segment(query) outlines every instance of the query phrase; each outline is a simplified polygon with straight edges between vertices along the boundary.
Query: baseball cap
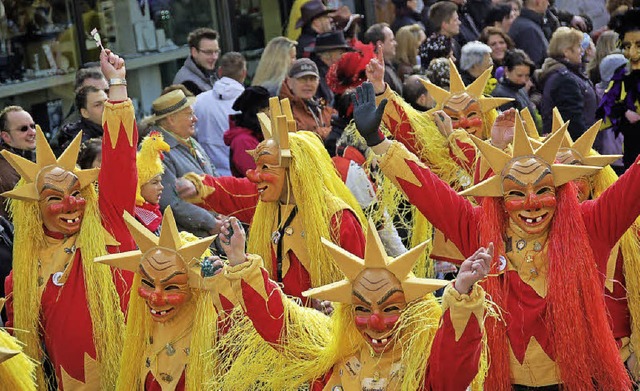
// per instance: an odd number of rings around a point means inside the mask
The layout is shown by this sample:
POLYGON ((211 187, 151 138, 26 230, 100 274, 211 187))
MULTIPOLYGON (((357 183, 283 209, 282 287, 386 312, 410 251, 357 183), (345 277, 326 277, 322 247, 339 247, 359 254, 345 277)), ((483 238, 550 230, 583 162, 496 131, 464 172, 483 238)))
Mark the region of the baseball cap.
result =
POLYGON ((293 62, 289 70, 288 75, 291 78, 298 78, 309 75, 314 75, 319 78, 319 72, 317 67, 315 63, 311 60, 307 58, 301 58, 303 59, 298 59, 293 62))

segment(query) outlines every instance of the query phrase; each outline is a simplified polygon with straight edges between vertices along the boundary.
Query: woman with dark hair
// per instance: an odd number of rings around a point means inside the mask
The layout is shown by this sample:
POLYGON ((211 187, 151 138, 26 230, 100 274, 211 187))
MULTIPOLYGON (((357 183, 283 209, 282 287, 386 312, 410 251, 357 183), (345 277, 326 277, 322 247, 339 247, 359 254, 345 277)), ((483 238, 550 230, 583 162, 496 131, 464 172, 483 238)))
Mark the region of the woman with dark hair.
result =
POLYGON ((268 91, 264 87, 258 86, 250 86, 235 101, 232 108, 240 113, 232 116, 231 127, 224 134, 224 143, 230 147, 230 163, 233 176, 238 177, 245 177, 245 174, 248 169, 255 169, 255 159, 246 151, 255 149, 263 139, 262 133, 257 116, 258 112, 264 112, 269 106, 268 102, 270 95, 268 91))
POLYGON ((506 103, 498 108, 503 111, 505 111, 511 108, 515 108, 519 111, 528 108, 534 117, 536 112, 535 106, 530 100, 526 86, 530 79, 531 75, 535 69, 535 66, 526 53, 519 49, 514 49, 507 52, 504 57, 504 76, 491 94, 495 97, 506 97, 513 98, 514 101, 506 103))
POLYGON ((102 158, 102 138, 91 138, 81 144, 80 150, 77 162, 81 169, 99 168, 101 166, 102 158))

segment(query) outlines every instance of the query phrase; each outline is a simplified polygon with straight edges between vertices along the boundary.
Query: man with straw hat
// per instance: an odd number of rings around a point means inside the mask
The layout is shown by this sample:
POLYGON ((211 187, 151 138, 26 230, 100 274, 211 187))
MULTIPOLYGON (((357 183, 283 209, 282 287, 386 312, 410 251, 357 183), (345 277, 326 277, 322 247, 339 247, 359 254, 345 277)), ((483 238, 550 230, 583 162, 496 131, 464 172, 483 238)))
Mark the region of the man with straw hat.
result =
POLYGON ((204 237, 218 232, 215 214, 184 201, 177 195, 175 185, 176 178, 182 177, 189 172, 205 175, 217 176, 215 169, 211 164, 203 148, 195 139, 195 125, 198 120, 192 108, 196 97, 186 95, 184 89, 179 88, 171 88, 153 102, 152 107, 153 115, 146 119, 146 123, 155 124, 154 128, 161 133, 170 150, 164 154, 163 164, 165 168, 162 178, 162 184, 165 189, 160 204, 162 211, 168 206, 172 207, 179 230, 187 231, 199 237, 204 237))

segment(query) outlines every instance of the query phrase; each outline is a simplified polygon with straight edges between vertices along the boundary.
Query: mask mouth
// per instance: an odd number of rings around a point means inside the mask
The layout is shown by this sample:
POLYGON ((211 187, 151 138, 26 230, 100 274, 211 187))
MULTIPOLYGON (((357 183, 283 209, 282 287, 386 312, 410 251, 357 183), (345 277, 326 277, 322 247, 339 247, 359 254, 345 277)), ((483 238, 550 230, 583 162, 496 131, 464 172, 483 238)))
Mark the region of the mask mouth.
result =
POLYGON ((391 343, 394 337, 394 332, 392 331, 385 335, 375 338, 371 336, 367 333, 363 333, 366 340, 376 353, 380 353, 384 352, 391 343))
POLYGON ((549 213, 545 212, 544 214, 534 217, 530 216, 518 215, 518 216, 522 222, 526 225, 532 227, 538 226, 542 224, 547 218, 549 214, 549 213))
POLYGON ((153 308, 149 306, 150 313, 154 320, 161 320, 165 318, 175 310, 175 307, 171 307, 167 309, 159 310, 153 308))

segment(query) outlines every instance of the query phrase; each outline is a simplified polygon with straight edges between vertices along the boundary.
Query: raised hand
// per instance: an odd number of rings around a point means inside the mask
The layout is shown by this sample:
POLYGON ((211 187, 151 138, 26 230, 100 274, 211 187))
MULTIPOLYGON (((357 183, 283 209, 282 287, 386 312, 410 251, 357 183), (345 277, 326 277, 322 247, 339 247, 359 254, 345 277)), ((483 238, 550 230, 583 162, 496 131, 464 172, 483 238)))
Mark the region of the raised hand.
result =
POLYGON ((355 93, 352 97, 354 108, 353 117, 358 131, 366 141, 368 146, 372 147, 379 144, 385 140, 385 137, 379 129, 382 117, 387 102, 384 98, 376 109, 374 86, 369 82, 364 82, 362 85, 357 87, 355 93))
POLYGON ((452 121, 448 114, 441 110, 437 110, 439 111, 435 111, 433 115, 434 121, 440 133, 446 138, 453 132, 453 128, 452 121))
POLYGON ((102 72, 107 80, 114 78, 120 78, 124 79, 126 75, 125 61, 121 57, 114 53, 109 49, 104 49, 100 54, 100 58, 101 68, 102 72))
POLYGON ((222 225, 220 229, 220 235, 222 235, 220 242, 222 248, 225 252, 229 261, 229 265, 234 266, 243 263, 247 261, 245 251, 246 235, 244 229, 237 218, 233 217, 229 217, 222 225))
POLYGON ((513 140, 515 128, 516 113, 516 109, 512 108, 499 114, 493 124, 491 131, 491 144, 500 149, 505 149, 513 140))
POLYGON ((384 60, 382 49, 382 45, 380 43, 377 48, 377 54, 376 58, 371 59, 365 68, 365 72, 368 80, 373 84, 374 91, 379 94, 383 93, 386 87, 385 85, 384 78, 385 69, 384 60))
POLYGON ((459 293, 464 294, 469 293, 473 285, 477 282, 483 279, 488 275, 492 258, 494 253, 494 246, 491 242, 487 248, 481 247, 471 256, 464 261, 461 266, 454 284, 455 288, 459 293))

